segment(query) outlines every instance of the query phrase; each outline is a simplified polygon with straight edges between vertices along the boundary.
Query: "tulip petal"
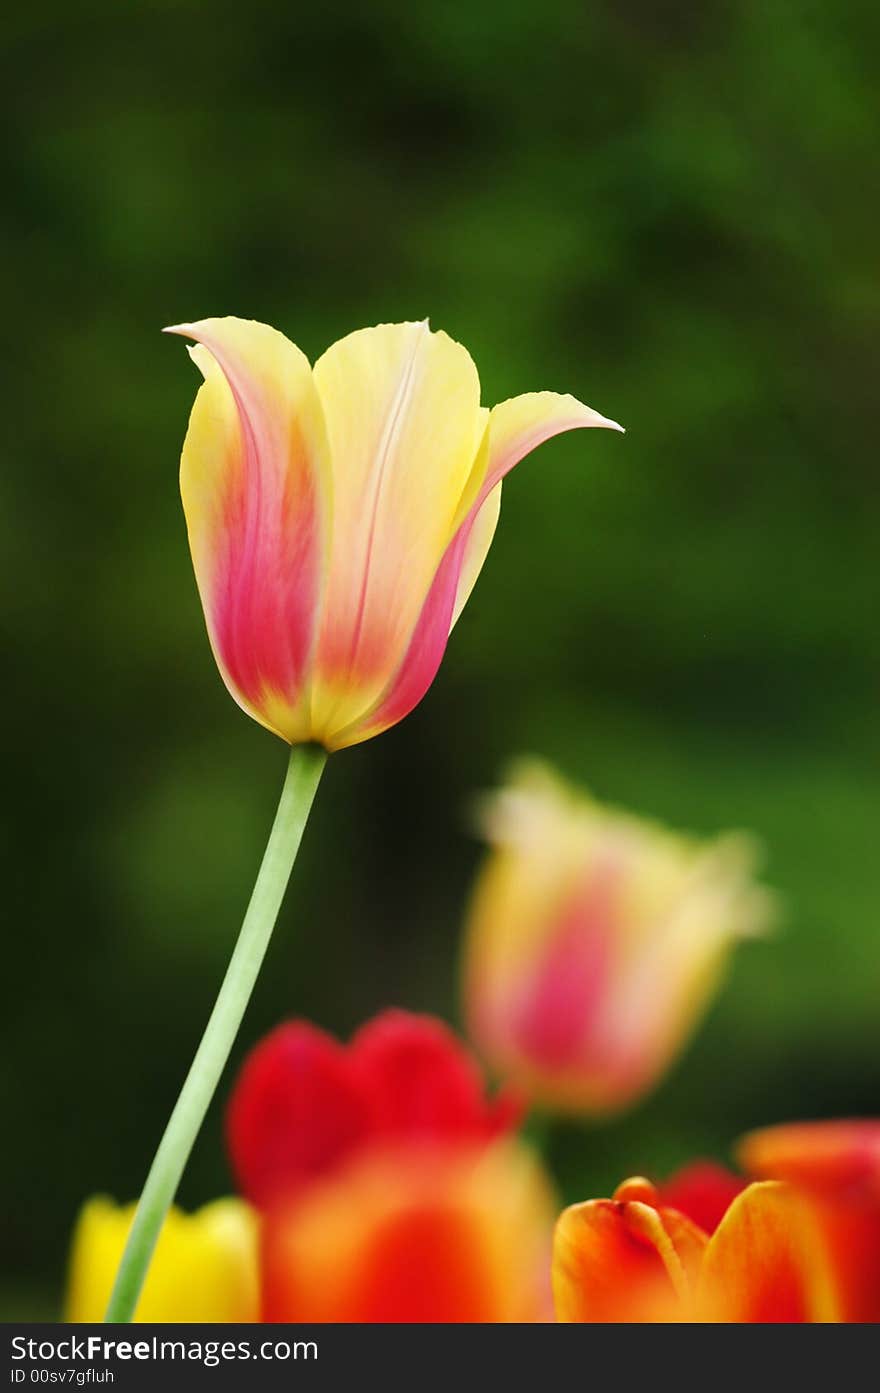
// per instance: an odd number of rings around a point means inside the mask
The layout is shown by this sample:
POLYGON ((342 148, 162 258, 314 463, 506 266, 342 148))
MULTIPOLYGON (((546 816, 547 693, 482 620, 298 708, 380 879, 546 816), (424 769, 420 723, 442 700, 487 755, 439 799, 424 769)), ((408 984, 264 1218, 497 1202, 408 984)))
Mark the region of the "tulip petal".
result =
POLYGON ((690 1293, 706 1243, 706 1235, 679 1212, 656 1208, 656 1194, 646 1181, 625 1181, 612 1200, 595 1200, 571 1206, 562 1213, 555 1231, 553 1262, 553 1289, 558 1321, 588 1323, 674 1322, 689 1318, 690 1293))
POLYGON ((686 1215, 708 1234, 714 1232, 732 1202, 746 1187, 747 1182, 724 1167, 710 1161, 695 1161, 678 1171, 657 1188, 662 1206, 676 1209, 686 1215))
POLYGON ((365 1143, 373 1127, 372 1109, 365 1089, 348 1051, 326 1033, 300 1020, 277 1027, 249 1054, 238 1077, 228 1108, 227 1132, 231 1161, 240 1190, 254 1203, 263 1206, 289 1196, 342 1163, 365 1143))
POLYGON ((697 1306, 703 1321, 726 1323, 805 1323, 836 1321, 841 1315, 827 1251, 813 1210, 804 1197, 783 1183, 767 1181, 750 1184, 733 1202, 706 1249, 700 1276, 697 1306))
POLYGON ((353 1065, 371 1101, 376 1141, 432 1141, 447 1145, 483 1141, 515 1126, 519 1115, 507 1096, 491 1102, 486 1099, 483 1076, 474 1058, 448 1027, 435 1018, 389 1009, 361 1028, 350 1044, 353 1065))
POLYGON ((315 365, 314 376, 326 418, 332 458, 335 502, 329 589, 318 651, 313 716, 319 737, 335 748, 334 736, 373 704, 400 664, 438 564, 446 548, 484 430, 486 413, 479 407, 479 378, 468 352, 442 332, 432 333, 426 323, 406 323, 356 331, 332 346, 315 365))
POLYGON ((500 1143, 485 1150, 451 1156, 430 1151, 373 1153, 308 1192, 299 1204, 270 1212, 263 1227, 263 1320, 270 1321, 370 1323, 499 1322, 541 1321, 547 1314, 541 1279, 551 1224, 552 1198, 540 1169, 529 1152, 513 1143, 500 1143))
POLYGON ((573 429, 598 427, 611 429, 623 433, 623 427, 583 404, 571 395, 544 391, 520 395, 498 404, 491 410, 489 428, 490 435, 488 465, 475 507, 479 507, 494 487, 514 466, 548 439, 573 429))
POLYGON ((787 1181, 800 1187, 809 1197, 826 1243, 838 1288, 842 1319, 848 1322, 880 1322, 880 1119, 854 1119, 785 1124, 753 1132, 742 1140, 737 1150, 742 1164, 753 1175, 787 1181))
POLYGON ((620 431, 621 427, 568 395, 542 392, 515 397, 493 408, 480 454, 463 493, 457 516, 457 528, 438 566, 395 679, 371 713, 362 717, 360 724, 339 734, 338 744, 355 744, 399 722, 420 702, 433 681, 445 651, 449 633, 470 594, 489 549, 498 515, 489 510, 494 493, 500 509, 500 483, 508 472, 543 441, 571 429, 602 426, 620 431))
POLYGON ((196 339, 201 346, 189 352, 206 379, 195 400, 181 460, 181 489, 195 571, 215 658, 230 692, 247 713, 287 741, 310 738, 305 680, 312 651, 325 562, 330 476, 324 421, 308 360, 283 334, 256 322, 225 318, 175 326, 167 331, 196 339))
POLYGON ((477 512, 464 547, 450 625, 450 631, 455 625, 475 585, 487 556, 493 540, 500 514, 502 490, 500 482, 489 494, 477 512))
POLYGON ((880 1119, 846 1119, 840 1120, 784 1124, 754 1131, 741 1140, 737 1149, 740 1162, 750 1174, 763 1178, 778 1179, 831 1191, 861 1190, 874 1195, 880 1205, 880 1119))
POLYGON ((304 1021, 289 1021, 269 1033, 248 1055, 236 1081, 227 1112, 227 1138, 233 1168, 240 1190, 261 1209, 299 1195, 303 1189, 334 1171, 365 1150, 391 1144, 434 1143, 445 1149, 486 1143, 516 1126, 523 1110, 519 1099, 510 1089, 488 1100, 482 1075, 470 1052, 444 1024, 433 1018, 389 1009, 363 1027, 346 1048, 325 1032, 304 1021))

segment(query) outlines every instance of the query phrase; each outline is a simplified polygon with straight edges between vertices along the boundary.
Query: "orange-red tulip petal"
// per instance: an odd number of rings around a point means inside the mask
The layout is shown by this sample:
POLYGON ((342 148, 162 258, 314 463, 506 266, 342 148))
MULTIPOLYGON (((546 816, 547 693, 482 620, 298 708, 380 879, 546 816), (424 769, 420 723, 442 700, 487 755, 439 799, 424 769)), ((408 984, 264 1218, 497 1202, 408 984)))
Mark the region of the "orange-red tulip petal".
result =
POLYGON ((839 1290, 840 1318, 849 1322, 880 1322, 880 1119, 853 1119, 785 1124, 756 1131, 746 1136, 739 1144, 738 1155, 745 1169, 753 1175, 794 1182, 809 1198, 829 1251, 839 1290))
POLYGON ((735 1323, 808 1323, 836 1321, 842 1318, 836 1294, 835 1276, 815 1215, 808 1201, 792 1187, 778 1181, 753 1182, 734 1200, 707 1247, 700 1273, 698 1308, 701 1319, 712 1322, 735 1323))
POLYGON ((541 1282, 548 1258, 552 1203, 541 1169, 525 1149, 509 1140, 478 1149, 371 1152, 309 1189, 291 1205, 269 1212, 264 1220, 262 1273, 263 1319, 270 1321, 362 1322, 535 1322, 549 1318, 549 1295, 541 1282))
POLYGON ((227 1135, 233 1167, 242 1194, 263 1208, 324 1176, 366 1149, 394 1143, 456 1145, 484 1144, 517 1124, 521 1109, 510 1094, 487 1098, 484 1079, 468 1050, 442 1022, 427 1016, 389 1009, 360 1030, 346 1047, 307 1022, 293 1021, 274 1029, 247 1057, 235 1085, 227 1114, 227 1135))
POLYGON ((554 1243, 553 1288, 557 1319, 564 1322, 598 1323, 667 1322, 689 1319, 693 1285, 707 1240, 706 1235, 682 1213, 659 1205, 656 1189, 640 1177, 621 1184, 612 1200, 595 1200, 571 1206, 563 1212, 557 1224, 554 1243))

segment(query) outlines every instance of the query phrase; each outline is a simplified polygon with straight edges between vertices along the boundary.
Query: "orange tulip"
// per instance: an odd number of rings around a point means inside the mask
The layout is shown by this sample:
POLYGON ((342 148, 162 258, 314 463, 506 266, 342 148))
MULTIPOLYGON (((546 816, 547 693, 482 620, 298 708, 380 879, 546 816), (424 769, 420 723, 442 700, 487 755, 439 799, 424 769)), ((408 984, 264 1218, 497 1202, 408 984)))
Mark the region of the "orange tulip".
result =
POLYGON ((774 1181, 750 1184, 732 1203, 717 1230, 710 1236, 680 1211, 662 1205, 656 1190, 646 1180, 634 1179, 620 1186, 611 1200, 595 1200, 569 1207, 558 1220, 554 1245, 553 1288, 558 1320, 566 1322, 646 1322, 707 1321, 729 1323, 799 1322, 839 1319, 828 1258, 808 1205, 795 1189, 774 1181))
POLYGON ((753 1132, 741 1141, 737 1150, 742 1167, 752 1175, 775 1178, 792 1184, 808 1197, 834 1265, 842 1319, 849 1322, 880 1322, 880 1120, 843 1120, 826 1122, 788 1124, 753 1132))
POLYGON ((516 1141, 502 1141, 483 1148, 370 1151, 311 1187, 285 1207, 269 1211, 264 1221, 262 1267, 263 1320, 287 1322, 533 1322, 551 1318, 549 1293, 545 1288, 551 1226, 549 1188, 537 1160, 516 1141))
POLYGON ((479 875, 465 932, 464 1001, 469 1033, 500 1076, 508 1078, 542 1105, 551 1109, 600 1114, 625 1107, 654 1084, 683 1046, 715 992, 735 941, 761 930, 768 917, 768 895, 753 884, 750 841, 736 834, 703 844, 626 813, 603 807, 570 787, 544 766, 531 762, 518 766, 507 786, 484 802, 484 823, 491 850, 479 875))
POLYGON ((558 1220, 554 1242, 553 1287, 558 1320, 570 1322, 657 1322, 694 1321, 731 1323, 880 1322, 880 1121, 793 1124, 750 1134, 738 1151, 748 1171, 763 1178, 742 1184, 718 1168, 694 1167, 659 1189, 641 1178, 625 1182, 610 1200, 595 1200, 569 1207, 558 1220), (733 1194, 716 1227, 712 1227, 724 1196, 733 1194), (697 1209, 707 1216, 708 1228, 695 1222, 697 1209))

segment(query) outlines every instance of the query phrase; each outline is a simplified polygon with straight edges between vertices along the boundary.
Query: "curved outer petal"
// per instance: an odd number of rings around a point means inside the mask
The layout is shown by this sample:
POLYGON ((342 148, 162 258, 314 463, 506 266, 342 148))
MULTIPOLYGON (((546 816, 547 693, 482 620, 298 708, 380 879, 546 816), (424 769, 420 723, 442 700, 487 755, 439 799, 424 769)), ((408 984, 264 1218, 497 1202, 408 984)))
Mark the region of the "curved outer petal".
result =
POLYGON ((706 1235, 686 1217, 674 1210, 657 1207, 657 1194, 646 1180, 636 1179, 623 1183, 612 1200, 593 1200, 566 1208, 556 1225, 553 1258, 553 1289, 558 1321, 588 1323, 675 1322, 691 1318, 691 1293, 706 1243, 706 1235))
MULTIPOLYGON (((137 1322, 252 1322, 258 1318, 257 1218, 247 1205, 233 1198, 214 1202, 188 1216, 174 1207, 165 1220, 134 1317, 137 1322)), ((119 1207, 100 1196, 87 1202, 78 1219, 72 1246, 64 1320, 75 1322, 102 1322, 136 1206, 119 1207)))
POLYGON ((196 339, 200 346, 190 352, 205 379, 193 407, 181 461, 181 489, 194 567, 214 653, 227 686, 240 705, 259 722, 289 742, 311 738, 307 681, 325 567, 330 478, 324 418, 307 359, 284 335, 263 324, 228 317, 175 326, 168 331, 196 339))
POLYGON ((849 1322, 880 1322, 880 1119, 857 1119, 786 1124, 751 1133, 740 1142, 737 1155, 750 1174, 792 1182, 808 1195, 829 1252, 840 1301, 842 1319, 849 1322))
POLYGON ((514 398, 493 407, 478 461, 461 499, 454 533, 442 557, 395 676, 374 709, 336 737, 337 746, 356 744, 399 722, 419 703, 432 683, 443 656, 450 631, 472 589, 491 544, 500 504, 500 484, 507 473, 538 445, 553 436, 572 429, 601 426, 619 430, 623 429, 570 396, 542 391, 514 398))
POLYGON ((812 1205, 793 1188, 779 1182, 768 1181, 751 1184, 733 1202, 708 1245, 701 1268, 697 1308, 703 1321, 727 1323, 807 1323, 841 1320, 840 1300, 825 1244, 812 1205))
POLYGON ((332 748, 339 747, 338 733, 371 707, 399 666, 452 529, 484 429, 486 413, 479 406, 479 376, 467 351, 442 332, 432 333, 426 323, 406 323, 356 331, 332 346, 315 365, 314 377, 326 419, 332 458, 335 504, 329 584, 317 655, 313 715, 315 734, 332 748))
POLYGON ((500 482, 488 495, 485 501, 476 513, 471 529, 464 546, 450 625, 450 633, 469 598, 490 549, 500 516, 502 486, 500 482))
POLYGON ((438 1152, 372 1154, 309 1192, 299 1204, 268 1215, 263 1229, 263 1319, 270 1321, 365 1322, 537 1322, 549 1315, 540 1275, 546 1264, 552 1220, 552 1200, 546 1179, 531 1154, 515 1143, 504 1142, 476 1153, 445 1156, 438 1152))

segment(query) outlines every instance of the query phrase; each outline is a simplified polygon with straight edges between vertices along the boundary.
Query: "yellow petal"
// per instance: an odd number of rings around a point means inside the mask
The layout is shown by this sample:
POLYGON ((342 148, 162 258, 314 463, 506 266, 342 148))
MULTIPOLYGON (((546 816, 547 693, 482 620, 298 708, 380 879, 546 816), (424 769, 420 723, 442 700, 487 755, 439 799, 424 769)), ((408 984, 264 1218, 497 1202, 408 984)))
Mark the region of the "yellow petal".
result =
POLYGON ((479 407, 479 379, 468 352, 442 332, 432 333, 426 323, 405 323, 357 331, 332 346, 315 365, 314 376, 325 415, 331 451, 335 501, 329 586, 318 652, 313 715, 319 738, 331 738, 371 706, 398 669, 435 573, 452 534, 453 523, 483 435, 486 413, 479 407))
POLYGON ((768 1181, 751 1184, 733 1201, 705 1251, 698 1293, 698 1307, 702 1320, 718 1323, 808 1323, 840 1320, 839 1303, 829 1259, 814 1212, 805 1198, 783 1182, 768 1181))
POLYGON ((468 538, 458 582, 450 629, 455 625, 471 593, 481 571, 492 542, 500 515, 502 485, 500 481, 489 494, 477 513, 468 538))
POLYGON ((544 391, 524 394, 499 403, 491 410, 489 425, 489 456, 487 472, 482 491, 483 496, 521 460, 549 438, 572 429, 601 427, 623 432, 623 427, 585 405, 571 395, 544 391))
POLYGON ((501 501, 500 481, 511 469, 540 444, 554 436, 572 429, 588 427, 604 427, 619 430, 623 428, 582 404, 573 396, 548 392, 539 392, 518 396, 497 405, 489 414, 488 447, 484 458, 479 456, 460 504, 457 521, 463 521, 475 507, 476 513, 468 539, 456 595, 451 627, 456 623, 484 564, 497 524, 501 501))
MULTIPOLYGON (((165 1220, 134 1318, 138 1322, 246 1322, 258 1320, 257 1218, 247 1204, 232 1198, 217 1201, 190 1215, 173 1208, 165 1220)), ((87 1202, 79 1217, 73 1239, 64 1319, 71 1322, 102 1322, 136 1206, 119 1207, 101 1196, 87 1202)))

